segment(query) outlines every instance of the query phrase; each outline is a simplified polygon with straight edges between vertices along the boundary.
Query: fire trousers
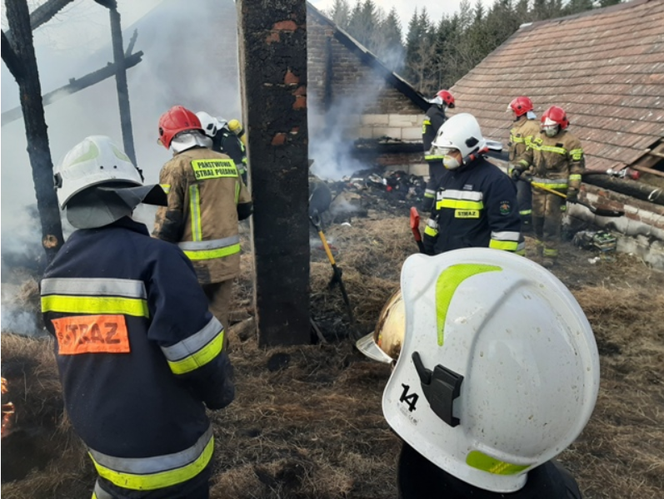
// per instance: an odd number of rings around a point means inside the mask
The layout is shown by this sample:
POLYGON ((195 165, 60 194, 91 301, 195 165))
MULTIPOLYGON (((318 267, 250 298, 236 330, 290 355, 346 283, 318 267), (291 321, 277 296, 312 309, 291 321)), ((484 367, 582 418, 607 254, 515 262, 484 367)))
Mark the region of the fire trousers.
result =
POLYGON ((522 224, 522 232, 526 232, 531 229, 532 219, 532 188, 528 182, 522 180, 516 181, 517 191, 517 201, 522 224))
POLYGON ((222 324, 225 330, 228 331, 229 325, 229 318, 231 301, 232 297, 233 279, 223 281, 221 282, 201 285, 209 302, 209 310, 222 324))
POLYGON ((546 258, 550 258, 554 259, 558 257, 559 247, 561 238, 563 213, 566 208, 566 201, 562 197, 533 188, 532 193, 532 223, 538 246, 542 248, 542 255, 546 258))

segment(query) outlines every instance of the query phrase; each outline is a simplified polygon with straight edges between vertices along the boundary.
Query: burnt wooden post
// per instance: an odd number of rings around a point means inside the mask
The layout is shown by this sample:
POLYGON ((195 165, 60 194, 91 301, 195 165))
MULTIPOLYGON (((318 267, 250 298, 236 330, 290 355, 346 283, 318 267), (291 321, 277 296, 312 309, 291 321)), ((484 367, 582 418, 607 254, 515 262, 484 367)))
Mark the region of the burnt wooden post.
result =
MULTIPOLYGON (((114 64, 110 63, 108 65, 100 69, 78 78, 69 78, 69 84, 47 93, 42 96, 43 105, 46 106, 62 98, 96 84, 108 78, 116 76, 116 68, 114 64)), ((20 106, 4 112, 0 115, 0 124, 4 126, 22 117, 22 111, 20 106)), ((134 54, 127 55, 125 59, 126 68, 128 69, 138 64, 142 60, 143 52, 140 51, 134 54)), ((5 39, 3 36, 3 44, 5 39)))
POLYGON ((252 220, 252 237, 255 265, 254 290, 259 340, 259 345, 266 346, 310 343, 309 290, 310 258, 308 208, 308 146, 306 88, 307 66, 306 27, 306 0, 281 0, 266 7, 264 0, 238 0, 240 64, 244 118, 246 126, 254 213, 252 220))
POLYGON ((121 27, 121 18, 116 5, 112 6, 114 7, 109 8, 114 62, 116 70, 116 84, 123 141, 124 151, 131 160, 134 165, 137 165, 133 136, 127 79, 126 66, 121 27))
MULTIPOLYGON (((29 10, 26 0, 5 0, 8 27, 11 31, 11 41, 3 40, 3 60, 7 61, 5 54, 18 66, 18 71, 13 74, 19 86, 21 107, 23 112, 27 143, 27 150, 30 160, 42 233, 42 243, 49 262, 63 243, 62 228, 58 203, 53 180, 53 168, 44 114, 38 70, 34 49, 29 10)), ((13 165, 18 168, 22 165, 13 165)))

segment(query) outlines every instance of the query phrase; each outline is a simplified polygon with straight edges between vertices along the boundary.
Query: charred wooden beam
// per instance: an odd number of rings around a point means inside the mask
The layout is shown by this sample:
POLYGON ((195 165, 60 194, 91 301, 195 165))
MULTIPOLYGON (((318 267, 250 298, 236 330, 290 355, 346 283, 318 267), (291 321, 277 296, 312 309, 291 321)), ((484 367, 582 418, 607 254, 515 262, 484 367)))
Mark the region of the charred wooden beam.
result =
POLYGON ((117 9, 117 4, 116 0, 93 0, 97 3, 109 9, 117 9))
POLYGON ((263 0, 238 0, 240 60, 244 117, 247 126, 248 150, 254 211, 252 229, 255 269, 255 300, 259 334, 259 345, 264 346, 310 343, 309 282, 308 159, 307 96, 306 0, 284 0, 273 3, 267 9, 263 0))
MULTIPOLYGON (((48 1, 36 8, 30 15, 30 24, 31 30, 33 30, 49 21, 53 17, 63 8, 68 4, 73 2, 73 0, 48 0, 48 1)), ((12 39, 12 35, 10 31, 7 31, 6 35, 9 41, 12 39)))
POLYGON ((9 40, 4 30, 1 35, 2 36, 1 43, 1 53, 2 59, 13 76, 17 80, 24 76, 24 69, 9 40))
POLYGON ((134 146, 129 97, 123 43, 121 25, 121 16, 115 6, 109 9, 114 60, 117 93, 123 141, 124 151, 131 160, 134 165, 137 165, 135 150, 134 146))
POLYGON ((27 149, 31 166, 42 232, 42 243, 50 262, 63 243, 63 238, 59 207, 55 190, 53 186, 53 168, 43 107, 38 69, 34 50, 30 17, 26 0, 5 0, 7 22, 13 34, 12 44, 18 59, 25 72, 17 81, 19 87, 21 107, 23 111, 27 143, 27 149))
POLYGON ((127 47, 125 51, 125 58, 129 57, 130 56, 132 52, 137 39, 137 34, 138 36, 137 30, 134 30, 134 31, 127 47))
MULTIPOLYGON (((110 62, 107 66, 77 79, 73 78, 69 80, 69 84, 47 93, 42 96, 43 104, 48 105, 62 98, 100 82, 115 75, 116 71, 116 66, 110 62)), ((2 127, 18 119, 22 116, 22 111, 21 107, 17 107, 4 112, 0 115, 2 127)), ((125 58, 125 67, 130 68, 138 64, 142 60, 143 52, 140 51, 125 58)))

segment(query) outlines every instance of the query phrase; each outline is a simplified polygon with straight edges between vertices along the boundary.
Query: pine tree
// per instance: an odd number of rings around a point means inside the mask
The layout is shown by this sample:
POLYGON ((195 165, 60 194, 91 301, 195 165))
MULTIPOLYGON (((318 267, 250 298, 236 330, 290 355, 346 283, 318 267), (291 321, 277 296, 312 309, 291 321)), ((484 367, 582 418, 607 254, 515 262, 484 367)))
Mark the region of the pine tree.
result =
POLYGON ((394 7, 393 7, 387 16, 381 23, 377 32, 376 44, 377 42, 376 54, 391 71, 400 72, 404 65, 405 52, 402 40, 402 36, 399 18, 394 7))
POLYGON ((349 4, 347 0, 335 0, 331 10, 329 16, 337 25, 343 29, 347 29, 350 19, 350 8, 349 4))

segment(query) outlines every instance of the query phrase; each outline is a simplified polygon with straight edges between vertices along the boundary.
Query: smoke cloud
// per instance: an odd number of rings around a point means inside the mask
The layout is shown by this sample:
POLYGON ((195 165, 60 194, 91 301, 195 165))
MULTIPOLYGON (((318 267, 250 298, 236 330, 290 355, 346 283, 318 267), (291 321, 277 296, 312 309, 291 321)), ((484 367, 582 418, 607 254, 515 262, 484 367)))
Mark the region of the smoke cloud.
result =
MULTIPOLYGON (((139 32, 133 52, 144 51, 142 62, 127 71, 134 141, 138 165, 143 171, 146 183, 157 183, 160 168, 172 155, 157 142, 159 116, 173 105, 182 104, 195 112, 202 110, 228 119, 241 117, 237 51, 236 7, 232 0, 196 0, 195 4, 178 0, 119 0, 118 7, 123 23, 123 41, 126 48, 135 29, 139 32), (138 9, 145 15, 135 22, 128 22, 138 9), (146 6, 156 8, 146 13, 146 6)), ((32 314, 7 300, 14 288, 9 283, 41 274, 44 264, 39 221, 23 122, 22 118, 2 127, 1 167, 2 269, 2 330, 9 328, 22 331, 36 331, 32 314)), ((43 94, 68 84, 69 78, 79 78, 113 61, 108 10, 92 2, 76 2, 35 32, 35 45, 43 94)), ((72 147, 89 135, 109 135, 118 145, 123 145, 115 80, 111 78, 96 85, 66 96, 44 107, 54 168, 72 147)), ((2 70, 2 112, 7 111, 19 105, 18 86, 4 64, 2 70)), ((133 215, 152 229, 154 208, 140 206, 133 215)), ((73 231, 63 216, 65 238, 73 231)))

